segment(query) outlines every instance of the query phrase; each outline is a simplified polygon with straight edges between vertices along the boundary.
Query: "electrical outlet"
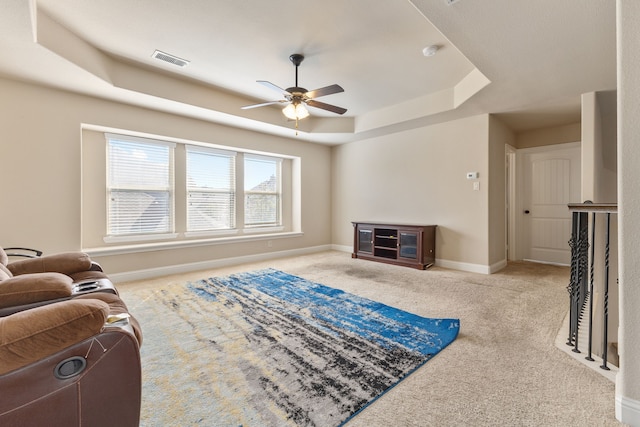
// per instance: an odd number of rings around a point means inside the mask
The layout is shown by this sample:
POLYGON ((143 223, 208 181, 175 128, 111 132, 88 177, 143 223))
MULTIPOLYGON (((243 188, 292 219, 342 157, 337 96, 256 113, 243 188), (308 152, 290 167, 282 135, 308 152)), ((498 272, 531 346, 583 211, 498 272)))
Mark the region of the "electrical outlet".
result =
POLYGON ((479 182, 478 183, 477 181, 473 183, 473 190, 475 191, 479 191, 480 187, 479 182))

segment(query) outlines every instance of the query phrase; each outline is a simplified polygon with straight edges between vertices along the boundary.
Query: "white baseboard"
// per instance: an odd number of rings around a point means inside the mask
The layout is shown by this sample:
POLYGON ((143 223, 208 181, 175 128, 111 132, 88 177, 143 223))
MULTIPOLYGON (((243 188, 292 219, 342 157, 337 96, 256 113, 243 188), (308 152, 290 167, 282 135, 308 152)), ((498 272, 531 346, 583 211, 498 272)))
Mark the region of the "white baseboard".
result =
MULTIPOLYGON (((436 259, 435 265, 445 268, 484 274, 492 274, 502 269, 507 266, 507 259, 502 260, 489 266, 444 260, 440 259, 436 259)), ((332 250, 350 253, 353 253, 353 247, 345 245, 335 245, 335 244, 330 246, 332 250)))
POLYGON ((333 249, 331 245, 322 245, 319 246, 282 251, 262 253, 258 254, 229 258, 218 259, 186 264, 168 266, 149 269, 118 273, 109 274, 109 278, 115 283, 119 283, 128 281, 141 280, 175 274, 180 274, 194 271, 224 267, 246 263, 263 261, 267 260, 309 254, 333 249))
MULTIPOLYGON (((175 274, 180 274, 194 271, 224 267, 246 263, 263 261, 267 260, 308 254, 331 250, 339 251, 349 253, 353 252, 353 246, 339 245, 332 244, 284 251, 263 253, 238 257, 218 259, 199 262, 161 267, 149 269, 118 273, 109 274, 110 279, 115 283, 119 283, 128 281, 141 280, 175 274)), ((489 266, 436 259, 435 265, 441 267, 464 271, 486 274, 493 274, 506 266, 506 260, 497 263, 489 266)))
POLYGON ((353 246, 347 245, 338 245, 332 244, 331 247, 332 250, 350 253, 354 252, 353 251, 353 246))
POLYGON ((640 402, 623 396, 616 395, 615 402, 615 415, 618 420, 622 423, 626 425, 633 426, 640 426, 640 402))
POLYGON ((508 260, 504 259, 500 261, 491 265, 490 265, 489 269, 490 273, 491 274, 495 273, 501 270, 507 266, 507 261, 508 260))
POLYGON ((435 265, 440 267, 483 274, 492 274, 502 269, 507 265, 507 261, 503 260, 490 266, 484 265, 475 264, 452 261, 440 259, 436 259, 435 265))

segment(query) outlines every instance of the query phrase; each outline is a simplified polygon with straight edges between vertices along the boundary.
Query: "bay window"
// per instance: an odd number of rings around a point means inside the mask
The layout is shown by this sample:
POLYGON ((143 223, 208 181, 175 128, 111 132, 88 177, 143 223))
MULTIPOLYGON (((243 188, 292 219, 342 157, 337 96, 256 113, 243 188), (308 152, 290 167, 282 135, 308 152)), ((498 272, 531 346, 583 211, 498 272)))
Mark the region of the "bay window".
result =
POLYGON ((209 240, 213 243, 218 239, 257 239, 262 234, 290 233, 299 231, 299 196, 294 192, 299 190, 299 159, 292 157, 190 141, 157 139, 84 129, 83 134, 82 240, 84 248, 99 248, 106 245, 141 245, 183 244, 199 244, 209 240))

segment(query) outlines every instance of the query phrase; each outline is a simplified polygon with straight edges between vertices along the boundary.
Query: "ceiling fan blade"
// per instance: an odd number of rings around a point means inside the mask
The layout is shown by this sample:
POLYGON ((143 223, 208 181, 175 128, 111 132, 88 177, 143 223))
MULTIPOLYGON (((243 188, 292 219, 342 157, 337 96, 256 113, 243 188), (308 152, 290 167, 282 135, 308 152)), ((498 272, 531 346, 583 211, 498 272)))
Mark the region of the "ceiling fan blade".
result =
POLYGON ((273 101, 262 103, 249 105, 241 107, 241 109, 251 109, 280 103, 290 102, 286 100, 276 100, 278 101, 273 101))
POLYGON ((340 86, 336 84, 328 86, 310 91, 306 92, 306 96, 311 99, 332 94, 337 93, 344 92, 344 89, 340 86))
POLYGON ((258 80, 257 83, 259 83, 266 87, 270 88, 270 89, 274 90, 283 94, 287 94, 290 92, 288 92, 284 89, 268 81, 258 80))
POLYGON ((334 113, 340 114, 344 114, 347 110, 347 109, 340 107, 313 100, 306 100, 306 104, 312 107, 323 109, 334 113))

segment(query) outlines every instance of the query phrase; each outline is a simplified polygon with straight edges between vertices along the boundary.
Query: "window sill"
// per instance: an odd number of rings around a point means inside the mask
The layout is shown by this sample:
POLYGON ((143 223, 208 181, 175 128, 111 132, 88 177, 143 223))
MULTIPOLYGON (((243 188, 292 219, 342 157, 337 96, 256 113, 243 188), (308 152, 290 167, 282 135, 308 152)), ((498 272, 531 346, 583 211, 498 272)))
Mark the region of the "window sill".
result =
POLYGON ((217 239, 231 236, 235 236, 239 233, 237 229, 225 229, 223 230, 212 231, 192 232, 185 232, 184 235, 185 238, 191 238, 212 239, 217 239))
POLYGON ((134 235, 122 236, 107 236, 102 239, 106 243, 124 243, 129 242, 152 241, 163 240, 176 239, 179 235, 175 233, 164 233, 162 234, 134 235))
POLYGON ((266 233, 270 233, 270 234, 283 232, 284 228, 285 227, 279 226, 271 226, 267 227, 248 227, 243 229, 243 233, 245 234, 266 233))
POLYGON ((137 253, 164 250, 187 248, 192 247, 209 246, 234 243, 238 243, 286 238, 299 237, 305 234, 302 232, 278 232, 274 233, 238 236, 220 237, 192 240, 186 240, 166 242, 157 242, 115 246, 99 248, 83 248, 82 250, 91 256, 106 256, 137 253))

